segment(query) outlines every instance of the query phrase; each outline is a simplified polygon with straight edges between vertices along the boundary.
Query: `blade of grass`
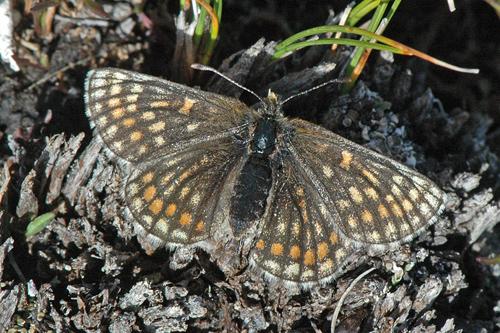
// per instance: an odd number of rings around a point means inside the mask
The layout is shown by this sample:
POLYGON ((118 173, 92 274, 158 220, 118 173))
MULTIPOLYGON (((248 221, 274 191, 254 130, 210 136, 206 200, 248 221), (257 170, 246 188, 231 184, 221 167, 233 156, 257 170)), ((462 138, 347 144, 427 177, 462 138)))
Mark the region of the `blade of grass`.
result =
POLYGON ((326 45, 325 40, 329 40, 333 43, 358 46, 380 50, 384 49, 397 54, 401 54, 411 56, 415 56, 428 61, 437 65, 443 67, 460 72, 477 74, 480 70, 473 68, 464 68, 449 64, 417 50, 384 36, 378 35, 360 28, 344 26, 321 26, 302 31, 286 39, 276 46, 274 56, 275 60, 280 58, 290 51, 302 48, 302 47, 315 45, 314 43, 318 43, 317 45, 326 45), (334 39, 321 39, 309 42, 307 45, 301 44, 306 42, 294 43, 303 38, 314 35, 330 32, 339 32, 351 33, 372 38, 378 41, 379 43, 370 43, 345 39, 340 42, 334 39), (385 44, 393 48, 382 48, 380 43, 385 44), (353 42, 361 43, 359 45, 353 42), (294 45, 299 43, 299 46, 294 45))
POLYGON ((355 26, 361 19, 367 15, 372 11, 379 5, 380 1, 381 0, 364 0, 352 9, 351 13, 347 22, 348 27, 349 26, 355 26))

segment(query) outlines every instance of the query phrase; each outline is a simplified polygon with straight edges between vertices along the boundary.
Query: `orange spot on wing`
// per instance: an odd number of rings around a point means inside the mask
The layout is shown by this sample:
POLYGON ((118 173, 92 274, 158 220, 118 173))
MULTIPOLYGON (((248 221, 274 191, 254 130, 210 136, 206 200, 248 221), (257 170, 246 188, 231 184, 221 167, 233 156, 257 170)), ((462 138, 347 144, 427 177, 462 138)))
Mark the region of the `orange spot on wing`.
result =
POLYGON ((144 190, 143 197, 146 201, 148 201, 152 200, 156 193, 156 187, 152 185, 148 187, 144 190))
POLYGON ((338 236, 337 233, 333 232, 330 235, 330 241, 333 245, 337 244, 338 240, 338 236))
POLYGON ((347 151, 342 151, 341 154, 342 155, 342 159, 339 166, 346 170, 349 170, 351 162, 353 157, 351 153, 347 151))
POLYGON ((159 199, 155 199, 149 206, 149 210, 154 214, 156 215, 160 212, 163 207, 163 201, 159 199))
POLYGON ((364 222, 369 223, 373 221, 373 217, 371 213, 367 210, 364 210, 362 213, 361 218, 364 222))
POLYGON ((175 213, 177 208, 176 204, 175 204, 172 203, 168 205, 167 209, 165 214, 169 217, 172 217, 175 213))
POLYGON ((136 120, 132 118, 128 118, 124 120, 123 121, 123 125, 126 127, 130 127, 134 125, 136 121, 136 120))
POLYGON ((313 251, 309 249, 309 250, 306 251, 304 255, 304 264, 307 266, 311 266, 315 264, 316 259, 313 251))
POLYGON ((190 113, 191 109, 195 102, 195 101, 192 100, 188 98, 185 98, 184 103, 180 110, 178 111, 181 113, 187 115, 190 113))
POLYGON ((380 204, 378 207, 378 212, 381 218, 385 218, 389 216, 389 213, 387 209, 384 205, 380 204))
POLYGON ((205 229, 205 222, 201 220, 196 224, 195 229, 198 232, 203 232, 205 229))
POLYGON ((290 252, 290 256, 293 260, 297 260, 300 256, 301 252, 299 246, 295 245, 291 247, 290 252))
POLYGON ((147 173, 142 177, 142 181, 146 184, 152 181, 154 175, 153 172, 149 172, 147 173))
POLYGON ((399 205, 395 202, 394 201, 391 205, 391 207, 393 211, 396 216, 401 217, 403 216, 403 212, 400 206, 401 205, 399 205))
POLYGON ((113 117, 116 119, 120 118, 121 117, 125 114, 125 110, 123 108, 119 107, 117 108, 115 108, 112 112, 113 117))
POLYGON ((138 131, 134 131, 130 136, 130 138, 132 141, 136 141, 140 140, 143 136, 143 134, 142 133, 138 131))
POLYGON ((256 248, 260 250, 264 249, 265 245, 265 243, 261 238, 256 244, 256 248))
POLYGON ((283 251, 283 245, 280 243, 273 243, 271 247, 271 253, 276 256, 281 255, 282 255, 283 251))
POLYGON ((120 103, 121 103, 119 98, 112 98, 108 101, 108 105, 110 108, 114 108, 120 105, 120 103))
POLYGON ((322 242, 318 244, 317 253, 318 259, 321 260, 327 256, 329 251, 329 248, 327 243, 326 242, 322 242))
POLYGON ((180 218, 179 223, 184 226, 187 225, 188 225, 192 222, 192 218, 191 214, 187 213, 182 213, 180 218))

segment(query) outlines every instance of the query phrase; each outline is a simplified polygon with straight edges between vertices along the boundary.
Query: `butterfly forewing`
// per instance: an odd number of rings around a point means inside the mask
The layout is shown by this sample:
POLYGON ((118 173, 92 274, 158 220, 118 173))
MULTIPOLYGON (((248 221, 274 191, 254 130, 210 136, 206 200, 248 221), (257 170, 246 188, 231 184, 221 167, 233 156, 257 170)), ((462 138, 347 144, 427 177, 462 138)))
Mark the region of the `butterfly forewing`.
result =
POLYGON ((180 244, 192 244, 208 238, 211 225, 214 221, 220 198, 217 194, 222 192, 222 189, 231 170, 241 156, 241 152, 233 144, 231 140, 226 139, 218 142, 217 150, 206 144, 201 144, 171 155, 136 173, 128 182, 126 188, 126 201, 129 209, 137 222, 144 228, 146 232, 171 245, 180 244))
POLYGON ((445 195, 432 181, 403 165, 312 124, 299 120, 291 120, 297 130, 292 142, 295 157, 308 171, 323 201, 327 207, 334 223, 338 223, 342 233, 354 241, 371 244, 389 244, 403 241, 415 235, 438 215, 443 208, 445 195))
POLYGON ((240 101, 232 98, 201 91, 150 76, 118 69, 99 69, 89 72, 86 83, 87 114, 108 149, 121 158, 133 163, 148 161, 178 151, 195 144, 233 135, 243 130, 244 125, 255 116, 255 112, 240 101))

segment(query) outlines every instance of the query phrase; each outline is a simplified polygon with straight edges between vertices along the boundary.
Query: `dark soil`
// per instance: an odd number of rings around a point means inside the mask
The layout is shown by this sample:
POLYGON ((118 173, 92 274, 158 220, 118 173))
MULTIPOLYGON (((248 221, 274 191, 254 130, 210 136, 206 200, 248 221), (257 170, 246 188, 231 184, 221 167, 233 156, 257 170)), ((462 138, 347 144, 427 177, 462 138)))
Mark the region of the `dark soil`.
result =
MULTIPOLYGON (((137 1, 126 0, 104 8, 109 16, 104 26, 81 24, 81 20, 56 18, 49 36, 36 35, 32 15, 24 14, 21 2, 14 7, 16 58, 22 70, 15 72, 0 65, 0 330, 12 332, 169 332, 173 331, 330 332, 334 309, 351 282, 370 267, 376 267, 347 294, 336 324, 336 332, 500 332, 500 264, 488 259, 500 255, 500 140, 500 73, 498 16, 486 2, 471 0, 457 2, 457 12, 449 13, 445 1, 404 2, 385 35, 451 63, 481 69, 479 76, 452 72, 413 58, 396 57, 392 63, 375 52, 351 94, 341 96, 335 84, 301 97, 286 106, 286 115, 307 119, 417 169, 440 185, 450 198, 438 222, 412 242, 388 253, 354 253, 346 273, 330 284, 305 291, 267 283, 247 269, 230 276, 202 250, 156 248, 134 233, 132 222, 124 218, 121 191, 122 170, 100 150, 84 113, 83 82, 88 69, 107 66, 134 70, 237 97, 252 105, 256 100, 217 77, 197 74, 192 81, 182 58, 175 60, 177 2, 145 1, 144 14, 152 20, 152 27, 132 7, 137 1), (34 217, 50 211, 56 212, 56 219, 32 238, 25 238, 25 228, 34 217)), ((301 30, 325 23, 332 8, 337 14, 346 3, 321 1, 225 1, 221 37, 210 64, 263 97, 269 88, 286 97, 338 76, 351 49, 341 48, 333 55, 326 46, 304 49, 281 61, 271 62, 268 55, 273 43, 301 30)), ((55 11, 61 16, 96 17, 92 12, 62 1, 55 11)))

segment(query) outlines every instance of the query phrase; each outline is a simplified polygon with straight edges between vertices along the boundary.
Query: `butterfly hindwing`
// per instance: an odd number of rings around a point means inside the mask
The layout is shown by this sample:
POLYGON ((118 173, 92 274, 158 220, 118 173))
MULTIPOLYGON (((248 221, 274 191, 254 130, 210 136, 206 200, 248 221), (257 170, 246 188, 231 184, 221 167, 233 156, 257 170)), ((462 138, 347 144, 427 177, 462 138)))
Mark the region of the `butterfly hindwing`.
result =
POLYGON ((281 170, 275 174, 275 189, 269 204, 269 209, 264 218, 260 234, 257 238, 252 256, 253 263, 273 277, 294 283, 307 284, 331 279, 344 264, 353 247, 350 241, 339 233, 336 226, 325 213, 326 207, 304 172, 291 156, 283 158, 283 165, 281 170))
POLYGON ((231 140, 226 139, 219 142, 216 150, 208 145, 201 144, 171 155, 158 161, 139 171, 128 180, 126 187, 126 202, 129 209, 135 219, 147 233, 153 235, 163 242, 169 245, 187 245, 199 242, 207 239, 218 208, 221 193, 230 171, 238 161, 238 151, 231 140))
POLYGON ((202 91, 147 75, 113 68, 89 71, 86 82, 86 111, 91 123, 107 148, 119 157, 133 163, 148 161, 188 147, 200 142, 205 142, 233 135, 241 130, 255 114, 255 111, 236 99, 202 91))

